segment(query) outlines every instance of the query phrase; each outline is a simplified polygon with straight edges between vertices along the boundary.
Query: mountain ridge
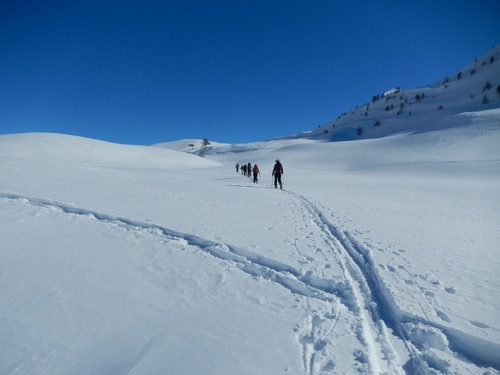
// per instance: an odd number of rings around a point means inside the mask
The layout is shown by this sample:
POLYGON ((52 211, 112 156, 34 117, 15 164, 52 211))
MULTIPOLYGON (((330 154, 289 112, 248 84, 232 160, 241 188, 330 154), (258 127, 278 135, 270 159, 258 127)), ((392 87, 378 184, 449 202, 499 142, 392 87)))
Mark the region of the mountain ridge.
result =
POLYGON ((371 100, 342 113, 335 119, 311 131, 288 136, 279 139, 309 138, 330 141, 341 141, 372 138, 379 138, 397 133, 420 131, 424 128, 432 131, 432 125, 450 116, 465 112, 472 112, 500 108, 500 45, 497 45, 455 73, 442 79, 423 87, 401 89, 397 87, 387 90, 383 93, 374 95, 371 100))

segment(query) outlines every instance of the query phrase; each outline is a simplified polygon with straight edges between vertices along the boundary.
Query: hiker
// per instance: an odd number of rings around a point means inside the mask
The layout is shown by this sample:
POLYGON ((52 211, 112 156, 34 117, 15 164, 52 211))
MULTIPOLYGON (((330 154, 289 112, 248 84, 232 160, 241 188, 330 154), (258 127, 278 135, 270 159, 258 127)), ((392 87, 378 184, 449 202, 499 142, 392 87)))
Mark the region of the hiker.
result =
POLYGON ((280 186, 280 189, 282 189, 282 181, 281 176, 283 173, 283 167, 279 159, 277 159, 274 166, 272 174, 274 177, 274 185, 276 189, 277 187, 278 182, 280 186))
POLYGON ((247 166, 245 164, 241 167, 242 173, 243 174, 241 175, 246 176, 247 172, 247 166))
POLYGON ((239 171, 239 168, 240 166, 238 162, 236 165, 236 173, 240 172, 239 171))
POLYGON ((258 183, 258 175, 260 172, 257 164, 254 164, 252 171, 253 171, 253 181, 254 183, 258 183))
POLYGON ((252 166, 250 162, 249 162, 247 166, 247 169, 248 177, 251 178, 252 166))

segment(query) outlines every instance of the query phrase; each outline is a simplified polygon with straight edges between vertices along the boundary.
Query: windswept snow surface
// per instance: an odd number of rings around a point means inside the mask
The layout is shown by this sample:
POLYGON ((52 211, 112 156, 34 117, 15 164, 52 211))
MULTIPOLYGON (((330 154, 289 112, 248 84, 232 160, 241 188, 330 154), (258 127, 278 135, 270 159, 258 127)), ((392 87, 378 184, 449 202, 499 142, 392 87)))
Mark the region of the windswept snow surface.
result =
MULTIPOLYGON (((211 144, 203 158, 159 147, 124 146, 62 135, 34 134, 0 136, 0 225, 2 237, 0 255, 0 374, 467 374, 500 374, 500 229, 500 110, 460 114, 449 120, 461 125, 430 132, 352 142, 326 143, 303 139, 274 141, 244 145, 211 144), (258 163, 261 173, 258 185, 235 171, 235 163, 258 163), (271 187, 271 171, 276 157, 283 161, 285 190, 271 187)), ((178 141, 172 148, 185 147, 178 141)))

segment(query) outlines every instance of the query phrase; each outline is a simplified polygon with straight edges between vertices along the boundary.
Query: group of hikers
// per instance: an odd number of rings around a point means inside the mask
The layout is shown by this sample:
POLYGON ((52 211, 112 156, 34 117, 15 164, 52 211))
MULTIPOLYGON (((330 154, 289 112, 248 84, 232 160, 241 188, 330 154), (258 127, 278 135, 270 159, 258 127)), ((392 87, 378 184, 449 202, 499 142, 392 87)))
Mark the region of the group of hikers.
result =
MULTIPOLYGON (((250 178, 251 178, 253 174, 253 182, 258 184, 258 175, 261 173, 257 164, 252 165, 249 161, 248 164, 239 165, 241 164, 237 163, 236 166, 236 172, 241 174, 250 178)), ((279 183, 280 189, 284 188, 283 187, 282 179, 281 177, 283 173, 283 167, 279 159, 276 159, 274 167, 272 173, 274 185, 276 189, 279 183)))

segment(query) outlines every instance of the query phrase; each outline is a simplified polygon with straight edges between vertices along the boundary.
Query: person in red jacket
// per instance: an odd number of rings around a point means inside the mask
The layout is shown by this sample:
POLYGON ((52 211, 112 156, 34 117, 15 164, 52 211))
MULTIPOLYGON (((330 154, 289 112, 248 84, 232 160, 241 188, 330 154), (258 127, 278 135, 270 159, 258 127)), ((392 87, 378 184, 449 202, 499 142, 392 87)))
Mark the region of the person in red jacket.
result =
POLYGON ((254 164, 252 171, 253 173, 253 181, 254 183, 258 183, 258 175, 260 172, 257 164, 254 164))

